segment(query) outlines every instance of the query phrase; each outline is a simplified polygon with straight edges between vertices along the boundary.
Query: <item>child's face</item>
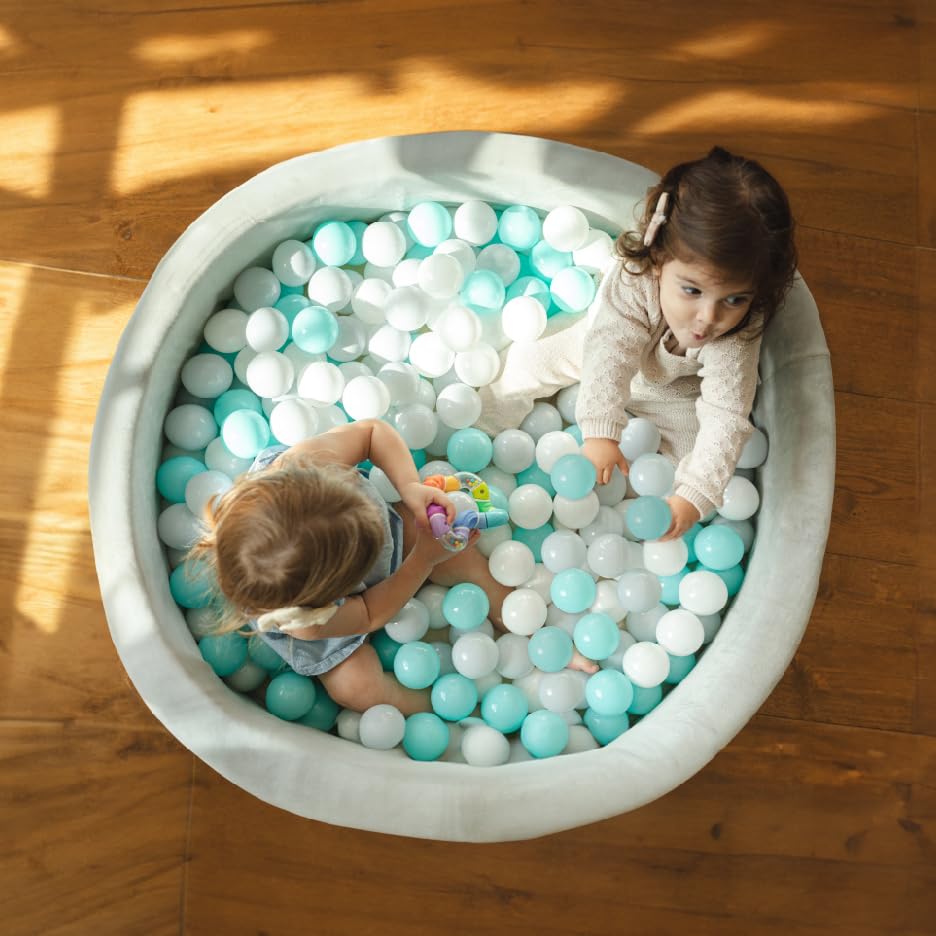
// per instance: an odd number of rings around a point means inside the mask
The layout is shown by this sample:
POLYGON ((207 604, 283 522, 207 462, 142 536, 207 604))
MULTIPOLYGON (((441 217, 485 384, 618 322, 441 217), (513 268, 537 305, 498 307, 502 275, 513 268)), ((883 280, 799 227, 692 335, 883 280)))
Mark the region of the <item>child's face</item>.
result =
POLYGON ((745 317, 754 296, 750 282, 727 282, 713 269, 699 262, 687 262, 674 258, 665 262, 659 272, 661 310, 666 321, 682 348, 699 348, 733 328, 745 317))

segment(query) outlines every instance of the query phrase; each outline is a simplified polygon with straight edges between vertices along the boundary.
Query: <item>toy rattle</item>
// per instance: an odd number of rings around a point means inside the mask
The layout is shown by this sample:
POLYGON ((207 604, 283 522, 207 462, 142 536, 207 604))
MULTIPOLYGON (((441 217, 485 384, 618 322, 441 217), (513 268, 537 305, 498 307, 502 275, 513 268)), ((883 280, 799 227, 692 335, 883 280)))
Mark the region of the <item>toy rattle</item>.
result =
POLYGON ((427 513, 433 535, 448 551, 457 552, 463 550, 467 544, 472 529, 491 529, 505 525, 509 518, 507 511, 496 508, 490 503, 490 493, 486 483, 478 476, 470 472, 458 472, 451 476, 433 475, 424 479, 423 483, 437 488, 446 493, 460 491, 473 497, 476 509, 468 508, 458 512, 451 526, 447 522, 445 508, 435 504, 428 506, 427 513))

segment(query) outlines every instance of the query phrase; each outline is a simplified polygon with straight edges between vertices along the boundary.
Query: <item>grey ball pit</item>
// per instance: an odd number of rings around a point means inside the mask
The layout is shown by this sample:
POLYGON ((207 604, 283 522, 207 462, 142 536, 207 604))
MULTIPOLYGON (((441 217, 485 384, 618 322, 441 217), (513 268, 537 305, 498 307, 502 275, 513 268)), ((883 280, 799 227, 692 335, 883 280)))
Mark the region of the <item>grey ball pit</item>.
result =
POLYGON ((577 755, 483 769, 460 764, 410 762, 401 751, 375 752, 323 733, 278 720, 227 687, 204 662, 168 589, 166 556, 156 535, 157 502, 153 481, 159 458, 163 420, 171 404, 182 363, 198 344, 202 327, 241 269, 269 259, 276 244, 326 218, 371 217, 430 198, 452 203, 475 198, 497 203, 526 203, 545 210, 567 202, 583 208, 593 224, 613 230, 633 223, 633 207, 656 177, 643 167, 605 154, 542 139, 510 135, 458 132, 376 139, 292 159, 263 172, 221 199, 192 224, 158 265, 120 341, 108 374, 94 429, 90 461, 90 512, 95 559, 109 628, 124 666, 146 704, 173 735, 221 775, 263 800, 304 817, 367 830, 450 841, 504 841, 535 837, 621 814, 660 797, 696 773, 743 728, 781 678, 805 630, 815 598, 830 519, 834 469, 834 416, 831 368, 817 309, 805 284, 798 279, 783 311, 765 338, 754 419, 770 436, 770 458, 758 474, 762 498, 757 539, 744 585, 701 663, 656 710, 606 748, 577 755))

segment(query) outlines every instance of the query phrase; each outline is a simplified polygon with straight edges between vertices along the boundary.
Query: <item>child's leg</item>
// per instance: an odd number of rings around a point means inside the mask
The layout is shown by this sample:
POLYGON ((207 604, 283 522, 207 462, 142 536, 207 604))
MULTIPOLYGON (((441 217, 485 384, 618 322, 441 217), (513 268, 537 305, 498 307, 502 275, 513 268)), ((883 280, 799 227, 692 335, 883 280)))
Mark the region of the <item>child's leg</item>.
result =
POLYGON ((502 368, 498 376, 491 384, 478 389, 483 407, 477 427, 492 435, 509 428, 517 428, 525 417, 531 412, 537 399, 551 396, 559 390, 578 382, 581 378, 584 338, 589 324, 585 315, 570 326, 547 337, 528 343, 514 343, 501 353, 502 368))
POLYGON ((340 706, 362 712, 377 704, 389 704, 395 706, 405 715, 431 711, 428 692, 423 690, 412 690, 401 685, 392 674, 384 672, 376 651, 368 644, 364 644, 342 663, 319 678, 331 698, 340 706))

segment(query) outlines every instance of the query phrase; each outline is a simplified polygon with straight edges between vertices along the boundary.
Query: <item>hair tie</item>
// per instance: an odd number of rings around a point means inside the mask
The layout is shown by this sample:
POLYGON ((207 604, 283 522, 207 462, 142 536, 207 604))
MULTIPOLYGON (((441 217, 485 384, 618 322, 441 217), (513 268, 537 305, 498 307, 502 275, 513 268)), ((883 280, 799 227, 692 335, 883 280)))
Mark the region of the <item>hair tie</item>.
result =
POLYGON ((258 631, 262 633, 273 631, 277 631, 288 634, 294 631, 315 626, 321 626, 328 622, 338 610, 338 605, 333 604, 322 608, 289 607, 280 609, 260 615, 256 621, 258 631))
POLYGON ((643 245, 647 247, 652 245, 659 229, 667 220, 665 212, 668 200, 668 193, 664 191, 660 194, 653 214, 649 222, 643 238, 643 245))

